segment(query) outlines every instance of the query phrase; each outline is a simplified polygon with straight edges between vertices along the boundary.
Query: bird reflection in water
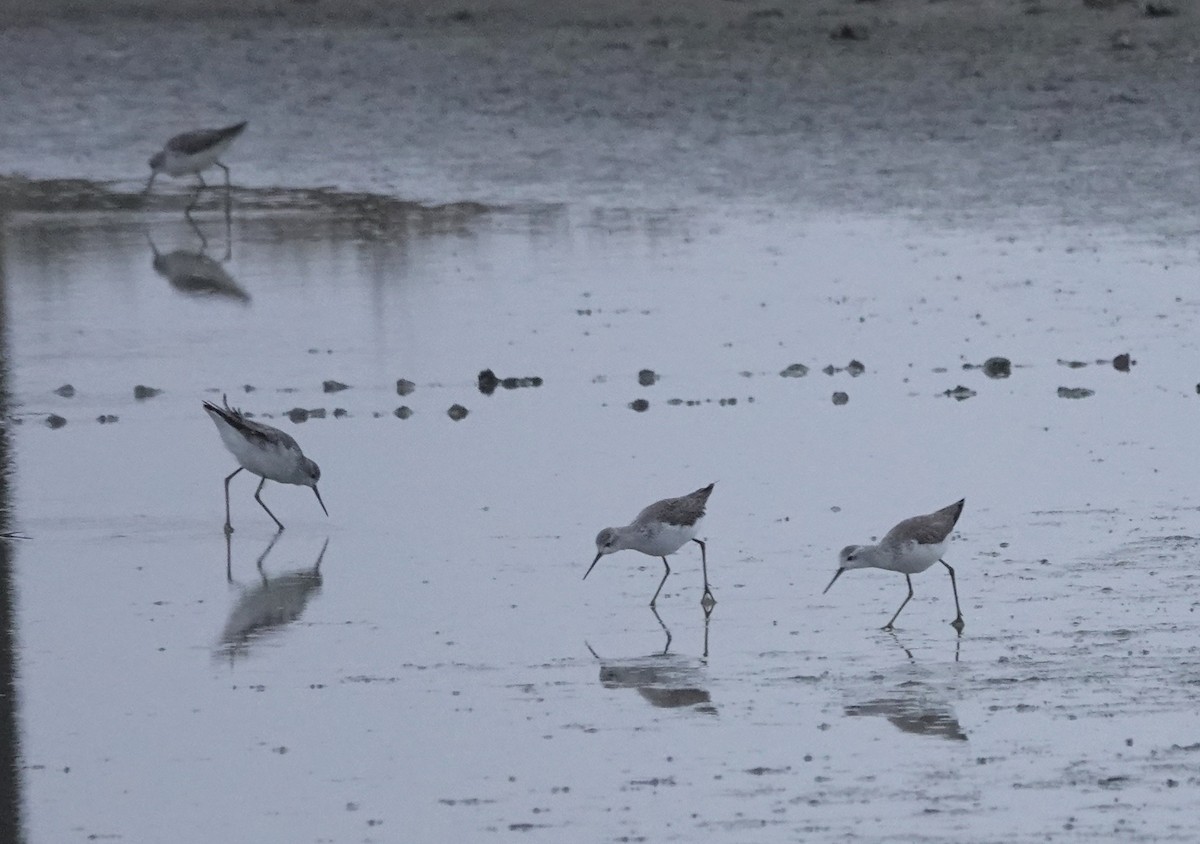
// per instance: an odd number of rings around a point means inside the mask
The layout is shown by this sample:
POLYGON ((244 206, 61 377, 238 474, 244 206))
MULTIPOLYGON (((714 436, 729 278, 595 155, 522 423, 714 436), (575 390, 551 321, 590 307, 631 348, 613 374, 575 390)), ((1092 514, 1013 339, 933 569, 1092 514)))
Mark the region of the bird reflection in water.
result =
POLYGON ((909 681, 897 686, 892 695, 873 699, 863 703, 845 706, 845 714, 850 717, 863 716, 875 716, 882 717, 904 732, 917 735, 930 736, 957 741, 966 741, 968 737, 963 730, 952 707, 944 701, 937 699, 928 686, 917 681, 909 681))
POLYGON ((710 693, 703 687, 704 679, 703 672, 708 649, 708 623, 710 612, 705 614, 704 657, 699 659, 669 653, 672 637, 670 631, 655 610, 651 610, 666 636, 663 651, 646 656, 617 659, 602 658, 588 643, 587 648, 600 663, 599 680, 605 689, 634 688, 643 699, 658 708, 694 707, 698 711, 716 715, 718 710, 711 703, 710 693))
MULTIPOLYGON (((321 563, 329 542, 327 537, 315 562, 311 568, 270 576, 263 570, 263 562, 283 533, 277 533, 256 561, 260 582, 245 587, 230 612, 215 652, 215 656, 228 656, 231 662, 238 656, 246 654, 251 646, 266 635, 284 628, 299 618, 309 602, 320 590, 322 584, 321 563)), ((227 535, 227 579, 232 585, 232 537, 227 535)))
MULTIPOLYGON (((221 298, 248 304, 251 297, 245 290, 228 272, 222 263, 206 255, 207 244, 201 234, 202 243, 200 248, 194 251, 179 249, 165 253, 160 252, 151 238, 147 235, 153 253, 152 266, 156 273, 165 278, 174 290, 187 296, 221 298)), ((225 260, 230 259, 227 253, 225 260)))

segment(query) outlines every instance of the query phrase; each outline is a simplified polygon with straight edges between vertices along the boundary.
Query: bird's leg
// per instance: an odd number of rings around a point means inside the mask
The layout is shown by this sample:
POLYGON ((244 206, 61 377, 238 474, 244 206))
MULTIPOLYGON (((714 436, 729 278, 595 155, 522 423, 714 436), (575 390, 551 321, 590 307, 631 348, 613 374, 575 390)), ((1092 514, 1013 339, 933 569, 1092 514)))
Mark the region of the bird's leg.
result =
POLYGON ((956 618, 950 623, 960 634, 965 624, 962 614, 957 593, 955 573, 953 568, 943 560, 939 560, 947 569, 951 579, 953 592, 956 605, 956 618))
POLYGON ((905 575, 908 586, 908 594, 905 600, 900 606, 896 612, 886 625, 881 630, 888 631, 893 630, 893 623, 908 602, 913 596, 913 592, 910 575, 905 575))
POLYGON ((672 634, 659 615, 656 609, 652 606, 652 612, 666 636, 666 642, 662 654, 667 655, 672 639, 672 634))
POLYGON ((199 184, 196 189, 189 204, 185 210, 185 217, 191 220, 190 213, 196 206, 202 193, 207 186, 201 174, 198 171, 196 174, 199 184))
POLYGON ((664 575, 650 603, 650 607, 654 609, 657 598, 670 573, 669 565, 665 556, 661 557, 664 564, 665 570, 664 575))
POLYGON ((227 582, 231 584, 233 583, 232 572, 232 559, 231 536, 231 532, 225 532, 227 555, 227 582))
POLYGON ((704 591, 701 603, 707 607, 710 607, 716 603, 716 599, 712 594, 707 578, 706 561, 706 547, 704 542, 698 539, 693 538, 693 541, 700 545, 702 554, 702 568, 704 580, 704 591))
POLYGON ((230 172, 228 167, 217 160, 216 164, 224 170, 225 176, 225 215, 227 234, 227 246, 226 261, 231 255, 232 248, 231 243, 231 193, 230 172))
POLYGON ((280 532, 284 530, 284 526, 274 515, 264 503, 260 496, 261 491, 267 479, 263 477, 259 484, 254 497, 277 525, 280 532))
POLYGON ((230 513, 230 502, 229 485, 232 478, 238 474, 244 467, 240 467, 226 477, 224 482, 225 492, 226 514, 226 521, 224 527, 225 532, 227 536, 232 533, 234 529, 231 524, 230 513))

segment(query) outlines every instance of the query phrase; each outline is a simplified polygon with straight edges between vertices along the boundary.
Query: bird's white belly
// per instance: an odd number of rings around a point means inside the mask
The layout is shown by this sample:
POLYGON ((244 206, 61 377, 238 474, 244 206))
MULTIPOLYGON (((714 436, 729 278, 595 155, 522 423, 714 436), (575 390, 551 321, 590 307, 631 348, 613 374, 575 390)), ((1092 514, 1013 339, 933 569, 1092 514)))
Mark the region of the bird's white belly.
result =
POLYGON ((890 569, 901 573, 910 574, 922 572, 940 560, 948 545, 948 540, 934 545, 923 545, 913 542, 907 543, 899 554, 894 556, 890 569))
POLYGON ((242 467, 255 474, 280 483, 301 483, 298 477, 297 461, 289 451, 273 446, 262 447, 255 442, 248 440, 239 433, 226 425, 222 425, 220 431, 223 441, 242 467))
POLYGON ((687 526, 660 524, 655 524, 640 536, 637 550, 653 556, 665 556, 675 553, 685 544, 696 537, 699 529, 699 519, 695 524, 687 526))
POLYGON ((166 173, 174 178, 189 174, 197 173, 214 165, 230 144, 230 142, 223 142, 213 147, 196 154, 187 155, 169 151, 163 163, 163 168, 166 173))

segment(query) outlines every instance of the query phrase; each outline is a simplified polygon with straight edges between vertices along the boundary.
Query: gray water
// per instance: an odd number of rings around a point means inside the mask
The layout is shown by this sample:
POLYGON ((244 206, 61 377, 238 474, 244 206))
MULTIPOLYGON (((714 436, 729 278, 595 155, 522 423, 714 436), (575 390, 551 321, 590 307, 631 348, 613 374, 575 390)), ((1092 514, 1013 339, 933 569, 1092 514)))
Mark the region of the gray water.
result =
MULTIPOLYGON (((7 30, 3 85, 5 170, 2 242, 7 528, 31 537, 3 541, 11 604, 10 825, 17 841, 233 841, 718 840, 1191 840, 1200 772, 1195 718, 1198 510, 1192 466, 1197 373, 1196 213, 1166 168, 1197 115, 1183 104, 1130 137, 1075 98, 1125 62, 1123 87, 1156 98, 1158 79, 1194 80, 1186 46, 1146 46, 1165 31, 1125 10, 1102 19, 1066 7, 1006 18, 1038 74, 1049 64, 1069 78, 1047 118, 1077 140, 1071 156, 963 122, 966 139, 940 148, 898 130, 903 121, 956 123, 964 102, 932 61, 903 78, 905 22, 872 17, 868 42, 830 42, 825 18, 756 17, 753 30, 671 24, 520 26, 485 19, 393 29, 280 21, 75 23, 7 30), (307 490, 268 483, 263 497, 288 528, 278 537, 244 474, 232 480, 234 534, 225 540, 222 479, 236 467, 199 404, 221 396, 292 434, 320 465, 328 519, 307 490), (965 496, 968 502, 950 549, 967 628, 956 637, 951 587, 940 566, 921 574, 893 635, 879 630, 907 594, 898 574, 856 570, 823 596, 840 548, 965 496), (583 583, 598 529, 630 520, 644 504, 716 481, 703 534, 717 607, 705 617, 697 548, 683 548, 652 614, 661 562, 629 551, 603 559, 583 583), (228 155, 235 181, 228 231, 219 191, 186 223, 181 184, 143 202, 144 160, 171 131, 249 116, 252 126, 228 155), (740 81, 749 92, 687 124, 677 112, 700 78, 740 79, 712 59, 775 69, 740 81), (785 68, 863 47, 815 104, 790 95, 785 68), (185 101, 128 95, 140 86, 182 84, 188 44, 220 57, 185 101), (326 81, 297 70, 316 44, 333 56, 375 56, 376 75, 351 72, 348 57, 326 81), (655 93, 677 105, 645 114, 629 105, 662 54, 675 57, 655 93), (480 370, 539 383, 480 392, 480 370), (1012 360, 1011 377, 995 380, 974 366, 995 355, 1012 360), (817 125, 846 136, 815 151, 799 144, 817 125), (1123 26, 1138 46, 1114 52, 1107 39, 1123 26), (1094 169, 1125 154, 1145 167, 1094 169), (856 96, 874 57, 874 96, 856 96), (898 107, 896 89, 925 111, 898 107)), ((1008 43, 966 27, 982 66, 1008 43)), ((986 75, 1027 110, 1042 94, 986 75)))

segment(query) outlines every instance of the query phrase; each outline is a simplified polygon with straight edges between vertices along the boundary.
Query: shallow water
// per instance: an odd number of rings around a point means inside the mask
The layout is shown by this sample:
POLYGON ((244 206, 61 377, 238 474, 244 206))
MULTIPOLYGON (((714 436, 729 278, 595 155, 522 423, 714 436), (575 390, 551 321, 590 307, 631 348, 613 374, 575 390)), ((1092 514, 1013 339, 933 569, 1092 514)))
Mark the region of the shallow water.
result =
MULTIPOLYGON (((1107 53, 1110 27, 1128 24, 1142 45, 1164 32, 1115 16, 1065 27, 1058 12, 1044 16, 1059 35, 1029 54, 1035 88, 965 72, 991 94, 973 101, 938 71, 963 59, 951 50, 911 83, 912 112, 888 104, 908 59, 872 24, 879 66, 820 35, 816 57, 784 61, 804 32, 765 14, 720 66, 720 34, 664 52, 628 26, 533 29, 506 52, 475 28, 292 30, 282 23, 208 28, 204 47, 228 60, 198 88, 214 113, 263 106, 237 153, 229 226, 217 192, 187 224, 178 185, 141 200, 140 125, 184 100, 126 101, 130 84, 183 85, 173 68, 154 78, 154 59, 190 43, 198 24, 139 23, 4 31, 0 61, 46 65, 28 84, 71 84, 40 109, 0 74, 0 100, 18 109, 0 131, 7 157, 0 236, 7 523, 30 539, 0 540, 11 577, 14 696, 2 797, 14 841, 475 841, 493 832, 533 840, 1192 840, 1200 760, 1195 724, 1198 510, 1192 465, 1199 299, 1189 178, 1167 172, 1194 111, 1181 107, 1138 128, 1163 142, 1146 146, 1092 109, 1117 71, 1149 101, 1187 83, 1186 44, 1107 53), (307 490, 268 483, 263 497, 288 528, 277 537, 245 474, 232 480, 234 535, 224 538, 222 480, 235 467, 199 404, 221 396, 294 435, 320 466, 328 519, 307 490), (842 545, 874 540, 898 519, 968 499, 950 550, 967 625, 956 637, 948 578, 936 567, 921 575, 893 634, 879 631, 906 594, 897 574, 856 570, 823 595, 842 545), (706 618, 696 549, 682 549, 653 614, 660 561, 628 552, 604 558, 584 583, 598 529, 630 520, 644 504, 716 481, 703 533, 717 608, 706 618), (348 63, 337 77, 347 101, 277 76, 319 49, 336 56, 353 37, 411 87, 381 88, 348 63), (620 91, 661 78, 660 110, 631 109, 620 91), (965 134, 937 145, 911 131, 933 114, 965 134), (961 117, 975 111, 1028 117, 1019 133, 961 117), (296 160, 278 153, 306 117, 316 127, 296 160), (790 71, 816 64, 825 73, 788 97, 790 71), (1012 360, 1011 377, 990 379, 978 365, 997 355, 1012 360), (374 96, 360 124, 347 119, 353 95, 374 96), (389 97, 419 108, 409 135, 389 97), (526 382, 481 391, 481 371, 526 382), (779 154, 818 138, 818 161, 779 154), (633 64, 620 85, 605 82, 620 54, 633 64), (64 37, 77 48, 59 64, 44 59, 64 37), (747 96, 689 100, 730 83, 747 96), (459 98, 431 98, 459 72, 459 98), (743 70, 773 56, 757 85, 743 70), (1057 128, 1066 144, 1027 144, 1057 128), (566 102, 588 119, 559 122, 566 102)), ((1154 110, 1154 102, 1119 102, 1123 114, 1154 110)), ((661 23, 675 45, 687 21, 661 23)))

